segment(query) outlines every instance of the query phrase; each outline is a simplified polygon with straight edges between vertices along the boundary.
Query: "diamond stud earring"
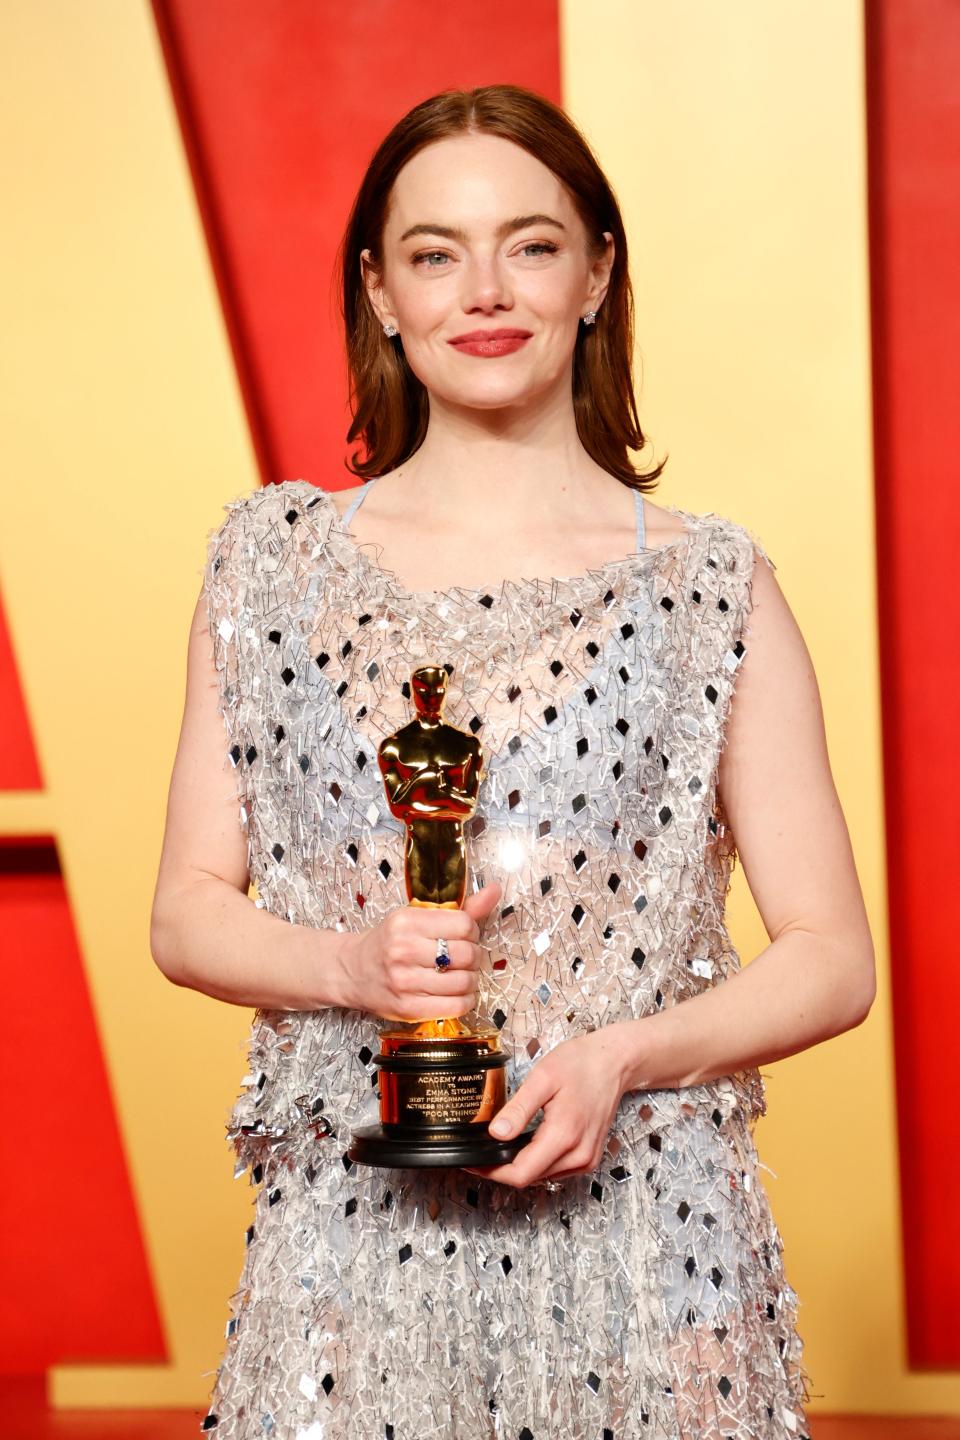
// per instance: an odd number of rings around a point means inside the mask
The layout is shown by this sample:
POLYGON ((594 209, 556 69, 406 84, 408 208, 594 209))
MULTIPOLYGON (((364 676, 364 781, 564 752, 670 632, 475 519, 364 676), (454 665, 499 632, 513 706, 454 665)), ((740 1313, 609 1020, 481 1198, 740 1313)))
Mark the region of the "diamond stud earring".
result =
POLYGON ((397 328, 391 324, 388 324, 383 327, 385 335, 389 338, 395 337, 399 332, 397 328))
POLYGON ((597 312, 591 311, 582 317, 585 325, 592 325, 596 322, 597 312))

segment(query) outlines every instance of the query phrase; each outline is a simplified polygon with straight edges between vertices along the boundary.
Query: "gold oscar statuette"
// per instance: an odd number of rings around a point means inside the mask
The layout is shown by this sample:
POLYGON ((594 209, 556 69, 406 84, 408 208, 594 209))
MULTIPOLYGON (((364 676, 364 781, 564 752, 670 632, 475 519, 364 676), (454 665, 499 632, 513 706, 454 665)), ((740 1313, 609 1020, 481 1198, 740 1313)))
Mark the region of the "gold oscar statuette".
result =
MULTIPOLYGON (((425 1167, 492 1166, 507 1162, 535 1135, 536 1125, 505 1141, 489 1135, 487 1125, 507 1099, 506 1071, 509 1055, 502 1049, 498 1028, 484 1023, 473 1029, 463 1018, 451 1017, 392 1023, 380 1033, 379 1075, 381 1124, 359 1127, 352 1135, 348 1156, 355 1162, 380 1166, 425 1167)), ((411 675, 416 717, 381 742, 377 757, 391 812, 405 823, 404 872, 409 905, 431 908, 461 908, 467 886, 467 859, 463 825, 474 813, 484 765, 483 748, 475 736, 443 721, 447 672, 442 666, 419 666, 411 675)), ((438 941, 437 968, 444 966, 443 944, 438 941)))

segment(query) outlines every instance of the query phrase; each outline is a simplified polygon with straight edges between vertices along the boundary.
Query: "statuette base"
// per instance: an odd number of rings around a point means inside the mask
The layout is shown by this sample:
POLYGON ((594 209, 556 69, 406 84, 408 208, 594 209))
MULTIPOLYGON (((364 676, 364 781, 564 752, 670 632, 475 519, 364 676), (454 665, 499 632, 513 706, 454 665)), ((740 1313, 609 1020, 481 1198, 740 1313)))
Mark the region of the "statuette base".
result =
POLYGON ((449 1168, 468 1166, 486 1167, 509 1163, 532 1138, 538 1127, 533 1125, 514 1137, 502 1141, 487 1134, 469 1134, 453 1131, 437 1134, 427 1134, 422 1130, 414 1130, 405 1135, 387 1133, 383 1125, 370 1125, 357 1129, 352 1135, 348 1155, 356 1163, 382 1167, 449 1168))

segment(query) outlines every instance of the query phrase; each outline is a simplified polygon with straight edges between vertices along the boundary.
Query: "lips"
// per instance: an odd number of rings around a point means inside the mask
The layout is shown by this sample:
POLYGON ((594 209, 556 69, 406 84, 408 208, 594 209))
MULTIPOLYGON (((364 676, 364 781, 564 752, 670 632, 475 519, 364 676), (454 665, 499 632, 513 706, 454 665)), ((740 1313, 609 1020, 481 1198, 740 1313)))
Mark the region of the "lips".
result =
POLYGON ((481 330, 467 332, 452 338, 449 343, 453 345, 476 342, 487 342, 531 338, 531 332, 523 329, 503 328, 504 329, 481 330))
POLYGON ((507 356, 521 349, 532 336, 531 332, 513 328, 470 332, 456 337, 449 342, 461 355, 482 358, 495 358, 507 356))

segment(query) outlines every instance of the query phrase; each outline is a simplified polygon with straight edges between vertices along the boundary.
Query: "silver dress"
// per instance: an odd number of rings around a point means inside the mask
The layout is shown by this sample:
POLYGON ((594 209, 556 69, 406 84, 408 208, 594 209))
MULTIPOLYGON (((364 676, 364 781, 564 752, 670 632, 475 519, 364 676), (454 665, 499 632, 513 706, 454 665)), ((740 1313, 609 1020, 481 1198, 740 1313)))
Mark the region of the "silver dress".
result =
MULTIPOLYGON (((682 539, 646 549, 640 493, 636 552, 575 577, 413 593, 353 540, 328 493, 300 480, 238 496, 209 538, 204 578, 226 741, 258 904, 293 924, 356 932, 404 903, 402 824, 389 814, 376 758, 379 741, 412 717, 409 677, 419 663, 448 667, 446 719, 482 739, 487 767, 467 833, 472 885, 498 878, 505 893, 481 931, 493 965, 482 975, 478 1011, 502 1027, 511 1092, 550 1048, 609 1023, 648 1016, 722 983, 740 967, 723 919, 735 848, 717 793, 718 761, 749 622, 753 565, 772 562, 748 530, 724 517, 670 509, 685 527, 682 539)), ((349 1161, 350 1130, 377 1121, 378 1018, 349 1008, 255 1012, 245 1074, 226 1131, 254 1191, 253 1218, 203 1432, 244 1440, 805 1440, 809 1389, 779 1235, 760 1176, 752 1129, 765 1108, 763 1079, 755 1068, 689 1087, 626 1092, 598 1170, 521 1190, 456 1170, 373 1169, 349 1161)))

